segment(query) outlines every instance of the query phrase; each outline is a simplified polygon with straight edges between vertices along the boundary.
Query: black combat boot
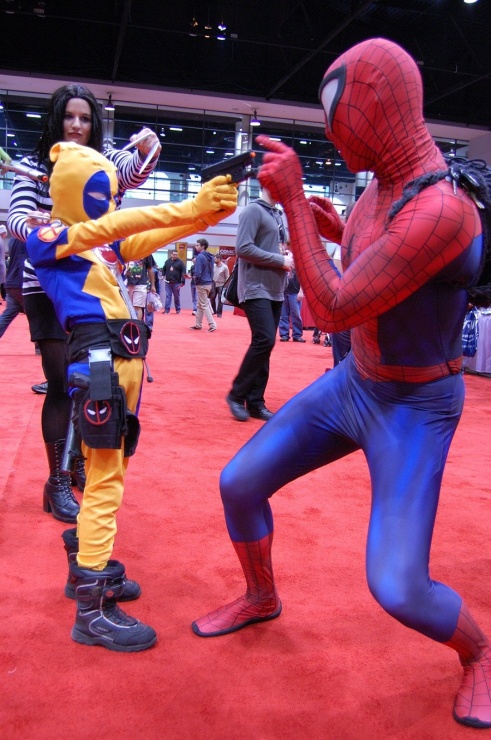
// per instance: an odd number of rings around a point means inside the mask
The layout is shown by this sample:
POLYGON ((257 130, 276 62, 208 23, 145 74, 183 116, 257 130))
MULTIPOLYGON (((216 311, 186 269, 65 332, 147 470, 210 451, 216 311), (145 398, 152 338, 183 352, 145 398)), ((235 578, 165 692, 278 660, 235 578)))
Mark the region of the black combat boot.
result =
POLYGON ((73 494, 71 487, 70 473, 62 473, 60 469, 64 448, 65 440, 59 440, 53 443, 46 443, 46 449, 49 463, 50 475, 44 487, 43 496, 43 510, 48 513, 52 513, 54 518, 60 521, 68 523, 76 523, 79 510, 79 505, 73 494))
POLYGON ((124 586, 125 567, 116 560, 110 560, 103 571, 99 571, 78 567, 74 562, 70 563, 70 577, 73 578, 76 594, 77 608, 76 621, 71 634, 73 640, 82 644, 93 646, 100 645, 110 650, 122 652, 133 652, 145 650, 153 646, 157 640, 157 636, 153 628, 124 613, 117 604, 117 600, 120 596, 124 586))
MULTIPOLYGON (((77 579, 70 571, 70 563, 77 565, 78 539, 75 528, 63 531, 62 536, 64 543, 64 547, 67 553, 68 564, 69 568, 67 582, 65 586, 65 595, 71 599, 76 599, 76 594, 75 590, 77 579)), ((123 589, 117 599, 120 602, 135 600, 141 595, 141 588, 138 583, 132 580, 128 579, 124 575, 123 582, 123 589)))

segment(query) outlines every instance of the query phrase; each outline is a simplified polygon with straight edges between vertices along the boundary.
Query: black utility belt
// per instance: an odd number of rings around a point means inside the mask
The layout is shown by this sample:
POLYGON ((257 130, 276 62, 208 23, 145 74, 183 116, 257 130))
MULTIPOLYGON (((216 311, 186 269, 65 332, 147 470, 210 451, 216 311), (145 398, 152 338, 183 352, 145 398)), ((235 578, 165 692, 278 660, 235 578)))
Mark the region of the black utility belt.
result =
POLYGON ((102 323, 91 323, 78 325, 68 335, 67 342, 69 363, 81 361, 87 358, 90 349, 102 346, 109 346, 113 355, 127 359, 145 358, 148 351, 148 342, 150 335, 150 330, 144 322, 136 319, 112 319, 102 323))

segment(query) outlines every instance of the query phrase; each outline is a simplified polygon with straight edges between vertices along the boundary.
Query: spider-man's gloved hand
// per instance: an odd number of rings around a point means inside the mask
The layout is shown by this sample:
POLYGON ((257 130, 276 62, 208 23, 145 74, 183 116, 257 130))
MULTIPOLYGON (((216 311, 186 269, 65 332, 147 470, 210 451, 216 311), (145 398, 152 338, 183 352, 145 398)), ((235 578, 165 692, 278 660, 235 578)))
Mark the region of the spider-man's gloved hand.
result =
POLYGON ((340 244, 344 228, 344 224, 333 205, 329 200, 319 196, 312 196, 308 199, 315 218, 318 230, 321 237, 334 242, 340 244))
POLYGON ((273 141, 267 136, 261 135, 255 138, 259 144, 269 150, 263 157, 263 162, 258 174, 258 178, 262 186, 268 190, 276 202, 281 203, 285 208, 290 201, 299 198, 304 199, 302 180, 303 173, 299 159, 293 149, 279 142, 273 141))

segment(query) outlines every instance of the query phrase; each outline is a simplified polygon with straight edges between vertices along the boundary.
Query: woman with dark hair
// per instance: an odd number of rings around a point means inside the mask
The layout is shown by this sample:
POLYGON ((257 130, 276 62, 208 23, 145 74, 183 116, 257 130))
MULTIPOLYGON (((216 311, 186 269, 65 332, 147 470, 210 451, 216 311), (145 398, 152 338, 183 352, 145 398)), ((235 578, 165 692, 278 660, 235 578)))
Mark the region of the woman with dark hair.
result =
POLYGON ((50 173, 54 164, 49 161, 49 151, 53 143, 65 140, 65 125, 67 118, 67 104, 74 99, 85 101, 90 109, 90 128, 86 145, 98 151, 103 151, 103 123, 101 107, 92 93, 85 86, 77 84, 69 84, 57 89, 53 94, 50 100, 44 129, 35 151, 39 165, 44 162, 48 164, 50 173))
MULTIPOLYGON (((80 506, 72 493, 71 482, 83 491, 85 483, 84 461, 80 459, 72 476, 61 472, 60 468, 70 416, 71 402, 65 390, 66 372, 65 333, 58 320, 51 302, 42 289, 30 261, 26 260, 24 271, 23 290, 25 309, 29 324, 31 340, 39 345, 44 373, 47 380, 47 391, 42 411, 42 432, 49 464, 49 477, 44 487, 43 508, 57 519, 66 522, 75 522, 80 506)), ((61 141, 72 141, 103 153, 118 169, 118 191, 116 199, 119 208, 125 190, 139 186, 146 180, 158 161, 160 147, 140 175, 139 171, 148 153, 159 140, 150 129, 143 129, 149 135, 137 144, 134 152, 116 150, 103 146, 103 121, 101 107, 90 90, 79 84, 69 84, 58 88, 51 97, 44 129, 35 151, 20 161, 24 165, 51 174, 53 165, 49 159, 49 151, 54 144, 61 141)), ((31 229, 48 219, 52 208, 48 183, 37 182, 19 174, 14 180, 7 223, 13 236, 25 242, 31 229)))

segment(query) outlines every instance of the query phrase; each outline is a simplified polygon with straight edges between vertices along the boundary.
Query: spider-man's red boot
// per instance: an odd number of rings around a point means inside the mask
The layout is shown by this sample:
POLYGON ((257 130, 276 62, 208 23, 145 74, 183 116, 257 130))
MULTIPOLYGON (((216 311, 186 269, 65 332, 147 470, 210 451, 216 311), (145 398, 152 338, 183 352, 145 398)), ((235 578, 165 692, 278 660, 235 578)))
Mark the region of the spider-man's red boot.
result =
POLYGON ((477 728, 491 728, 491 646, 487 639, 473 619, 464 603, 462 603, 457 626, 452 638, 446 644, 458 652, 464 671, 462 683, 456 697, 453 713, 454 718, 460 723, 477 728))
POLYGON ((246 580, 247 590, 245 595, 226 605, 196 620, 192 625, 193 631, 198 635, 205 637, 223 635, 240 629, 252 623, 271 620, 279 616, 282 608, 274 583, 271 559, 271 546, 273 538, 272 533, 258 541, 250 542, 232 542, 239 558, 246 580))

